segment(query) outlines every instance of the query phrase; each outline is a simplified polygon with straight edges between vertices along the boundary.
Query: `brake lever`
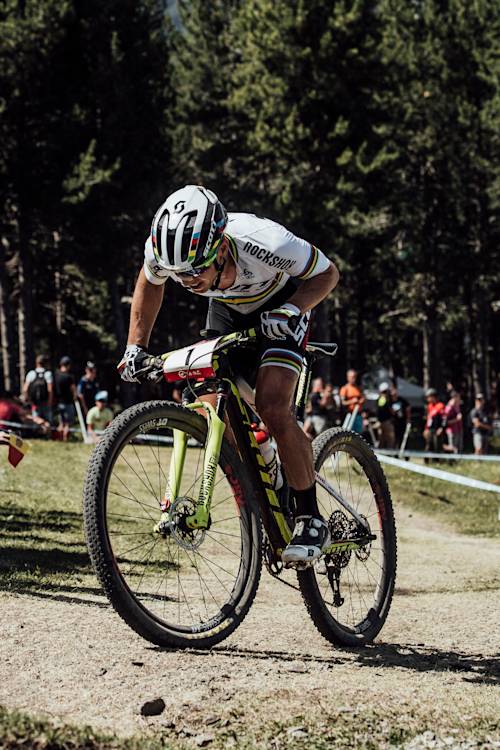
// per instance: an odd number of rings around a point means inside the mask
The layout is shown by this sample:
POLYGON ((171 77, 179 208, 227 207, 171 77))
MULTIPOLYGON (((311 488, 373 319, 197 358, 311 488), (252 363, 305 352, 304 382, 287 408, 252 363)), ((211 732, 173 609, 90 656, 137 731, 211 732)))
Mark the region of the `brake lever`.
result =
POLYGON ((162 379, 163 373, 163 360, 152 356, 144 360, 145 366, 136 372, 135 375, 140 381, 142 376, 144 376, 144 381, 153 382, 153 383, 158 382, 162 379))

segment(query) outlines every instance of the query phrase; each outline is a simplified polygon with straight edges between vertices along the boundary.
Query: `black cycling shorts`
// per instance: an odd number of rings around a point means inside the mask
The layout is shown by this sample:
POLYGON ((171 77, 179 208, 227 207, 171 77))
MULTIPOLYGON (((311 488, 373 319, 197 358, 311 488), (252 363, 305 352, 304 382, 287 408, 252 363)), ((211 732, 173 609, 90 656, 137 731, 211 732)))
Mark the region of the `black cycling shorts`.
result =
MULTIPOLYGON (((237 357, 233 358, 233 366, 253 384, 258 368, 266 366, 277 366, 290 370, 299 375, 301 370, 302 360, 308 338, 310 325, 311 313, 307 312, 301 316, 293 335, 281 340, 272 340, 262 335, 259 345, 259 356, 255 358, 255 351, 238 350, 237 357)), ((235 331, 244 330, 260 325, 260 314, 266 310, 271 310, 279 307, 289 299, 297 287, 289 282, 284 288, 265 303, 257 310, 247 314, 241 314, 218 300, 210 299, 206 322, 206 328, 215 333, 224 334, 235 331)))

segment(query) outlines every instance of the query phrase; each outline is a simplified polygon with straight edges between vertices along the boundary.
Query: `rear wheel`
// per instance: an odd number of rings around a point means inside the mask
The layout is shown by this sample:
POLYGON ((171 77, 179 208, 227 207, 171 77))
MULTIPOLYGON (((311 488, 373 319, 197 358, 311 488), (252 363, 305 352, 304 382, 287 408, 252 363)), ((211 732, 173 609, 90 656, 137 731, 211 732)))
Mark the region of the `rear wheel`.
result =
MULTIPOLYGON (((382 469, 371 447, 356 433, 334 428, 323 433, 313 441, 315 471, 367 521, 374 539, 359 549, 347 549, 323 556, 314 566, 297 572, 300 589, 308 611, 319 632, 331 642, 343 646, 358 646, 371 642, 381 629, 388 614, 395 584, 396 564, 396 535, 392 503, 388 486, 382 469)), ((359 522, 317 481, 318 504, 322 515, 329 524, 332 542, 361 537, 359 522)))
POLYGON ((92 563, 105 592, 116 611, 138 634, 157 645, 175 647, 210 647, 227 637, 243 620, 256 594, 261 570, 261 528, 251 500, 252 491, 244 466, 228 442, 224 439, 216 477, 208 529, 191 531, 182 520, 193 512, 202 479, 207 423, 202 416, 177 405, 159 401, 143 403, 129 408, 115 419, 107 429, 91 457, 84 488, 84 516, 86 539, 92 563), (173 455, 172 428, 184 432, 188 441, 179 495, 166 514, 162 514, 170 463, 173 455))

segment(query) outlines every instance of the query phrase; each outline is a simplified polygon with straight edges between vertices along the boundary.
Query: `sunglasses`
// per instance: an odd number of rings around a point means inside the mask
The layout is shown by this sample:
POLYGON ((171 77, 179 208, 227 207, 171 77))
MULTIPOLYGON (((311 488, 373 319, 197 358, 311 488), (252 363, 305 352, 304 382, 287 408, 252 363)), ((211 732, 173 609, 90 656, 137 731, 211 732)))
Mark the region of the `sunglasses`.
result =
POLYGON ((222 243, 222 238, 220 238, 214 245, 212 249, 210 258, 202 264, 185 271, 177 272, 176 275, 180 277, 182 276, 187 277, 195 277, 199 276, 205 272, 209 268, 213 265, 217 257, 217 253, 218 249, 222 243))
POLYGON ((196 267, 189 270, 175 273, 178 277, 197 277, 201 275, 213 265, 215 259, 206 264, 202 266, 196 267))

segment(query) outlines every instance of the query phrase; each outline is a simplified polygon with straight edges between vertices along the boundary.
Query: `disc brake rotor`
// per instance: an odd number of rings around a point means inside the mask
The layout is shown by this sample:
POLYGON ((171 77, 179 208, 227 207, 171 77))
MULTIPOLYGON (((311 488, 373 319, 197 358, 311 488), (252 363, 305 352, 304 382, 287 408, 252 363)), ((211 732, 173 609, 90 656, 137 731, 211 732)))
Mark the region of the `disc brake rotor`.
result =
POLYGON ((190 529, 187 525, 187 518, 194 515, 196 510, 196 503, 192 498, 186 497, 178 497, 172 504, 169 509, 169 513, 171 520, 170 530, 171 536, 180 547, 187 550, 195 550, 199 548, 205 539, 206 529, 190 529))

